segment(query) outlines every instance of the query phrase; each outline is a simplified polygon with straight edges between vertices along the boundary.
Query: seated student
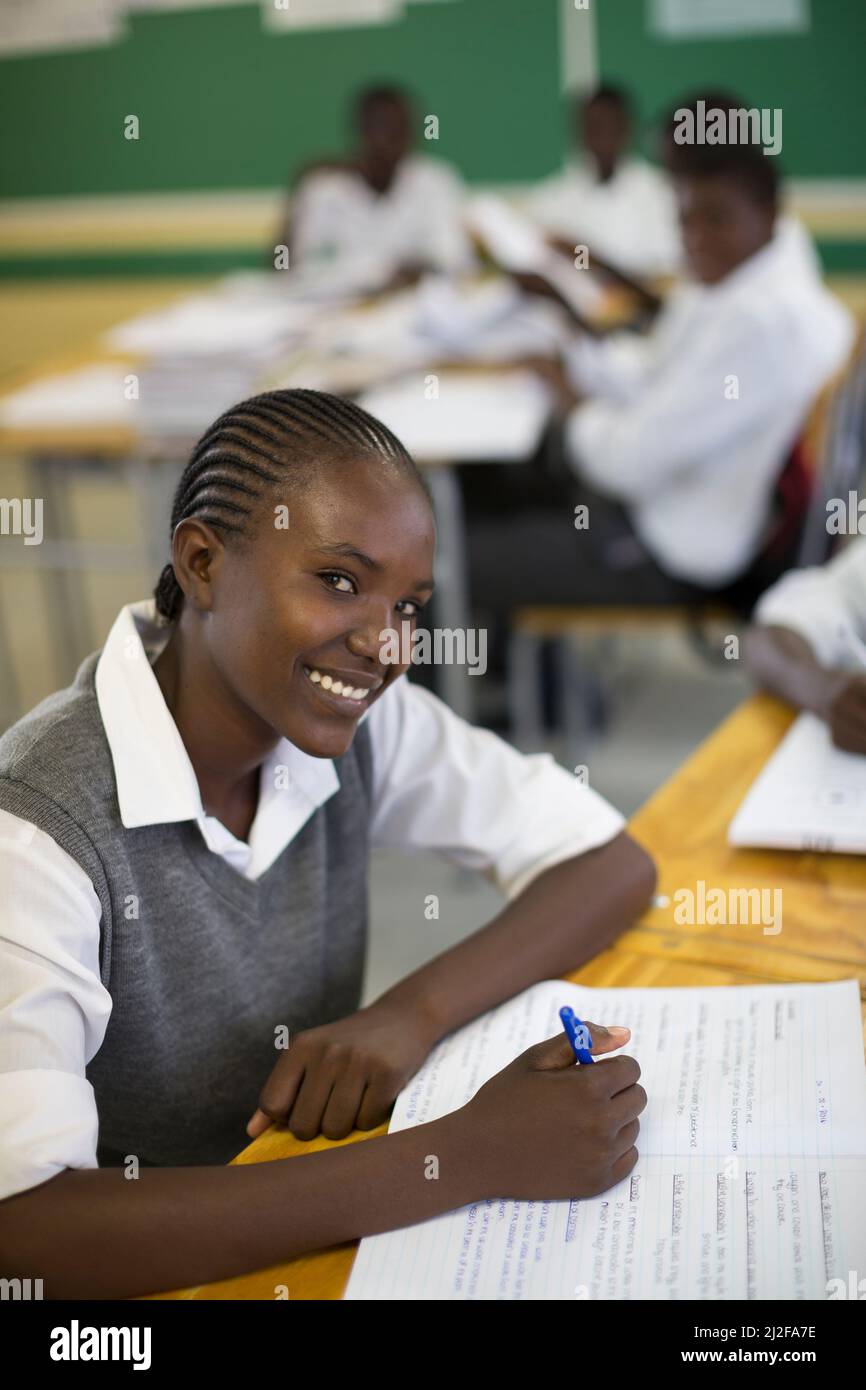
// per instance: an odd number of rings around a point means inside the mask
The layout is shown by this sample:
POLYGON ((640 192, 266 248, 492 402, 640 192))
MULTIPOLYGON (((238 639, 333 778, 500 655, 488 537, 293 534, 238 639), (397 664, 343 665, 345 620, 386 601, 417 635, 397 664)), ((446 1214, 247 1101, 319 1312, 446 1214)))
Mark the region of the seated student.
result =
MULTIPOLYGON (((273 1118, 304 1140, 376 1127, 439 1038, 536 981, 568 972, 612 941, 648 902, 654 869, 610 805, 544 756, 524 757, 490 733, 474 729, 384 661, 383 632, 414 622, 432 590, 434 528, 430 501, 413 463, 393 434, 357 406, 315 391, 283 390, 246 400, 222 416, 200 440, 178 485, 172 516, 172 558, 151 601, 122 609, 102 651, 85 659, 72 686, 48 698, 0 739, 0 854, 3 1006, 0 1012, 0 1244, 4 1275, 43 1277, 46 1296, 118 1297, 213 1280, 281 1262, 303 1251, 406 1225, 488 1196, 551 1199, 596 1194, 632 1170, 643 1094, 635 1061, 622 1055, 594 1068, 575 1067, 565 1034, 532 1047, 453 1115, 402 1133, 286 1162, 220 1168, 273 1118), (367 865, 371 844, 437 850, 492 877, 509 901, 493 922, 359 1009, 366 936, 367 865), (440 1180, 425 1181, 424 1159, 432 1151, 440 1157, 440 1180)), ((629 1032, 592 1026, 599 1053, 621 1048, 629 1032)))
POLYGON ((774 241, 778 181, 774 161, 752 146, 681 146, 676 182, 685 253, 694 282, 673 293, 648 336, 619 335, 600 341, 578 336, 568 354, 568 376, 548 370, 548 377, 560 393, 568 464, 579 481, 575 494, 555 511, 479 528, 470 551, 479 585, 488 570, 498 605, 555 602, 697 602, 719 594, 748 612, 756 597, 791 561, 781 555, 773 572, 763 565, 762 550, 773 524, 774 489, 812 403, 824 383, 845 363, 854 334, 851 316, 803 266, 793 275, 788 249, 774 241), (571 506, 588 508, 571 524, 571 506), (506 568, 495 561, 504 552, 510 557, 506 568))
POLYGON ((764 594, 754 612, 755 621, 746 636, 746 655, 750 666, 764 686, 799 708, 813 712, 828 724, 836 747, 866 755, 866 538, 858 536, 826 565, 789 572, 764 594))
POLYGON ((619 86, 604 85, 575 103, 575 138, 582 155, 565 170, 540 184, 525 202, 525 209, 550 233, 573 244, 587 244, 589 251, 618 269, 638 275, 669 274, 679 265, 680 253, 674 198, 666 175, 629 150, 632 134, 632 115, 629 99, 619 86))
MULTIPOLYGON (((662 124, 659 146, 662 164, 673 178, 679 162, 680 146, 675 138, 682 111, 697 113, 701 102, 705 113, 723 111, 726 117, 732 112, 741 112, 749 109, 746 103, 730 92, 719 89, 707 89, 684 98, 667 114, 662 124)), ((781 209, 777 213, 774 229, 774 243, 785 250, 791 259, 792 273, 822 276, 823 268, 811 235, 801 219, 781 209)))
POLYGON ((462 224, 463 185, 450 165, 425 155, 411 153, 414 116, 408 98, 397 88, 384 86, 362 91, 355 104, 353 115, 359 147, 353 158, 315 167, 302 178, 294 196, 288 234, 292 264, 333 264, 362 283, 378 284, 426 268, 461 274, 473 267, 473 251, 462 224))

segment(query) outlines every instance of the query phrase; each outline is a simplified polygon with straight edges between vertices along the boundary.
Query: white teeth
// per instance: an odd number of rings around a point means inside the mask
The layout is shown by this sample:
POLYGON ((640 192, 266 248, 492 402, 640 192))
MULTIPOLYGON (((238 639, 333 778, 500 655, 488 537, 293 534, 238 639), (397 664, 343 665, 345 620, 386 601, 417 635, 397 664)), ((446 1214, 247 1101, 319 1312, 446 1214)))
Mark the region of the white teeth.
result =
POLYGON ((320 672, 316 669, 304 667, 304 672, 313 684, 320 684, 323 689, 328 690, 345 698, 359 701, 364 699, 371 693, 369 689, 364 687, 352 687, 347 683, 343 683, 341 680, 320 672))

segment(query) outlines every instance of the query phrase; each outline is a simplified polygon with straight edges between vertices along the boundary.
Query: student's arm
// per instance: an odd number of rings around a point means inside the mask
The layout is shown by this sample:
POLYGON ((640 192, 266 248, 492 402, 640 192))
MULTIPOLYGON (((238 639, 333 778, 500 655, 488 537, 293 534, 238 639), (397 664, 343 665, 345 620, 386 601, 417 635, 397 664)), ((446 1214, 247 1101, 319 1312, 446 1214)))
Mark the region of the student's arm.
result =
POLYGON ((628 399, 594 399, 576 409, 566 424, 567 443, 577 471, 587 481, 608 496, 629 504, 653 496, 659 487, 702 461, 710 444, 715 453, 726 447, 732 450, 782 407, 790 391, 789 369, 776 337, 759 316, 743 312, 709 329, 705 321, 691 341, 681 342, 677 351, 666 350, 663 362, 642 380, 636 375, 635 388, 628 399))
MULTIPOLYGON (((647 1103, 636 1061, 622 1055, 592 1067, 576 1067, 564 1034, 534 1046, 486 1083, 467 1105, 440 1120, 369 1141, 287 1160, 222 1168, 143 1169, 136 1180, 127 1179, 121 1169, 68 1170, 41 1186, 0 1202, 0 1277, 39 1277, 48 1298, 121 1298, 204 1283, 275 1265, 302 1253, 412 1224, 488 1196, 548 1200, 596 1195, 629 1174, 637 1159, 638 1117, 647 1103), (438 1179, 428 1180, 430 1155, 438 1159, 438 1179)), ((590 1023, 596 1053, 618 1049, 628 1039, 628 1030, 610 1031, 590 1023)))
MULTIPOLYGON (((561 1037, 532 1049, 495 1077, 470 1104, 441 1120, 361 1145, 275 1162, 226 1168, 142 1168, 134 1179, 119 1168, 96 1168, 97 1112, 84 1067, 101 1043, 112 1001, 99 981, 97 954, 99 905, 87 875, 43 831, 0 810, 0 988, 0 1199, 0 1277, 43 1279, 45 1297, 125 1297, 219 1279, 284 1261, 302 1252, 408 1224, 487 1196, 580 1197, 605 1189, 634 1166, 638 1115, 645 1102, 636 1062, 623 1056, 602 1067, 576 1069, 561 1037), (439 1179, 427 1180, 429 1154, 439 1158, 439 1179)), ((595 1052, 618 1050, 629 1036, 591 1024, 595 1052)))
POLYGON ((373 842, 406 850, 437 849, 460 863, 486 872, 510 901, 489 925, 405 979, 374 1003, 347 1018, 300 1035, 277 1062, 265 1084, 248 1131, 253 1137, 267 1127, 269 1117, 285 1122, 299 1138, 342 1137, 354 1127, 369 1129, 384 1120, 397 1094, 442 1036, 539 980, 568 973, 608 945, 645 907, 654 887, 654 869, 648 856, 623 832, 623 818, 600 796, 542 755, 525 758, 489 732, 472 728, 431 694, 401 679, 369 713, 376 776, 373 842))
POLYGON ((866 540, 859 538, 824 567, 789 572, 763 596, 755 611, 755 622, 747 633, 745 650, 748 664, 763 686, 796 707, 814 713, 828 724, 835 745, 847 751, 866 754, 866 674, 852 670, 852 647, 859 648, 866 625, 866 540))
POLYGON ((547 869, 486 926, 389 990, 378 1003, 429 1016, 439 1037, 540 980, 569 974, 610 944, 645 910, 655 886, 655 871, 651 858, 624 831, 608 843, 547 869))

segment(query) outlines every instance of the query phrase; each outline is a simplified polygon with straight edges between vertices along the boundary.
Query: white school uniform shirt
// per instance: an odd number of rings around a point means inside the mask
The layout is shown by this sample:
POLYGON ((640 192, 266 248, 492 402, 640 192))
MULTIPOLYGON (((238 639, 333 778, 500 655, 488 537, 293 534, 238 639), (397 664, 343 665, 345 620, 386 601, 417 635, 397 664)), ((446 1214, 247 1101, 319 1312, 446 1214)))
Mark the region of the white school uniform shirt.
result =
POLYGON ((525 210, 550 233, 589 247, 590 259, 593 251, 617 268, 638 275, 670 274, 680 265, 681 255, 675 198, 667 174, 637 156, 621 161, 608 181, 601 182, 591 162, 577 162, 539 185, 524 202, 525 210))
POLYGON ((353 273, 359 281, 386 282, 401 265, 410 262, 429 263, 435 269, 456 274, 471 270, 475 264, 472 248, 462 223, 464 190, 458 175, 446 163, 416 154, 402 159, 388 189, 379 195, 358 172, 325 169, 313 171, 302 180, 293 204, 292 219, 293 252, 299 263, 333 263, 343 275, 353 273))
POLYGON ((754 621, 762 625, 782 626, 796 632, 810 645, 818 661, 826 668, 864 670, 862 652, 866 646, 866 537, 857 536, 825 565, 794 570, 784 575, 763 595, 755 609, 754 621))
MULTIPOLYGON (((96 1167, 97 1110, 85 1067, 101 1046, 113 1002, 99 974, 100 904, 88 875, 47 833, 13 814, 0 812, 0 1199, 34 1186, 69 1168, 96 1167)), ((436 849, 457 863, 484 872, 509 899, 517 895, 544 869, 612 840, 623 828, 624 819, 607 801, 555 764, 549 755, 523 756, 492 733, 469 726, 431 693, 400 678, 365 714, 371 741, 373 776, 372 844, 414 851, 436 849)), ((282 738, 261 770, 259 802, 247 844, 204 811, 194 771, 143 647, 156 654, 168 633, 156 625, 155 605, 148 601, 124 607, 114 624, 96 668, 96 693, 114 767, 119 809, 125 828, 195 820, 209 849, 247 878, 258 879, 340 785, 334 762, 309 756, 282 738), (278 765, 289 770, 279 780, 273 775, 278 765)))
POLYGON ((734 580, 755 557, 768 519, 774 484, 822 385, 844 365, 854 338, 853 319, 810 269, 801 238, 782 234, 771 241, 715 286, 688 284, 672 292, 652 331, 644 338, 621 334, 599 342, 580 337, 566 353, 575 385, 593 398, 575 408, 566 424, 568 455, 574 470, 593 487, 626 505, 637 533, 660 566, 672 576, 713 588, 734 580))

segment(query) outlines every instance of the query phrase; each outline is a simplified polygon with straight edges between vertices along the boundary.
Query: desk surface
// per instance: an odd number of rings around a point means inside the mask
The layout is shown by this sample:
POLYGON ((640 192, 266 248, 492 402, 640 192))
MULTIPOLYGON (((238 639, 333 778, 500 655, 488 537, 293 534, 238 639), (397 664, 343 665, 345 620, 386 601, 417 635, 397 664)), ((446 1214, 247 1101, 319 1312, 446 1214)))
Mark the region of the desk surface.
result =
MULTIPOLYGON (((792 721, 793 713, 777 701, 759 695, 737 709, 633 818, 630 828, 656 858, 659 868, 659 893, 672 896, 678 887, 692 887, 700 877, 711 887, 781 887, 783 892, 783 929, 777 936, 764 936, 760 927, 677 927, 672 908, 654 908, 636 926, 569 978, 594 987, 682 987, 824 980, 866 976, 866 860, 857 857, 736 850, 726 846, 726 826, 745 791, 792 721)), ((349 1245, 295 1259, 279 1266, 229 1280, 157 1296, 164 1299, 208 1300, 273 1299, 275 1285, 286 1285, 292 1299, 336 1299, 342 1297, 356 1247, 349 1245)), ((324 1138, 303 1145, 284 1131, 271 1130, 237 1156, 235 1163, 270 1161, 331 1146, 324 1138)), ((356 1135, 343 1142, 362 1142, 366 1136, 356 1135)))
POLYGON ((791 709, 769 696, 759 695, 740 706, 631 820, 630 830, 655 858, 659 874, 657 893, 672 900, 667 906, 654 908, 618 943, 625 949, 742 971, 757 979, 815 981, 866 975, 866 860, 863 856, 736 848, 727 845, 727 827, 742 798, 794 719, 791 709), (777 935, 765 934, 762 926, 677 925, 674 893, 686 887, 694 892, 699 879, 709 888, 780 889, 782 930, 777 935))

